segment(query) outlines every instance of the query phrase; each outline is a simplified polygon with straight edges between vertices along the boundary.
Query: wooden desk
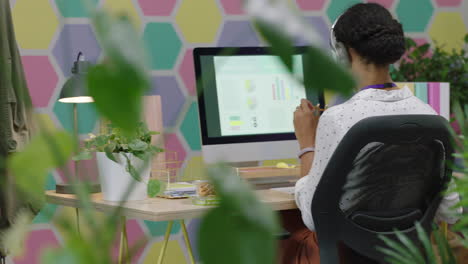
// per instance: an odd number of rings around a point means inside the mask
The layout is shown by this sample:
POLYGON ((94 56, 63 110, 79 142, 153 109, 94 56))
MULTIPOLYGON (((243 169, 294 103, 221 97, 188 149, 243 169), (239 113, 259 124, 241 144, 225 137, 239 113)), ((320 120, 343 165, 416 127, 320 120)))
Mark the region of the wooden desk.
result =
MULTIPOLYGON (((124 216, 121 237, 119 263, 125 262, 128 247, 127 234, 125 224, 125 217, 138 218, 138 219, 156 221, 169 221, 166 231, 162 248, 158 260, 158 264, 162 263, 164 257, 172 226, 174 220, 179 220, 180 222, 191 261, 195 263, 185 224, 183 219, 195 218, 201 216, 211 208, 211 206, 203 206, 193 205, 190 199, 174 199, 150 198, 142 201, 134 201, 126 202, 123 206, 122 215, 124 216)), ((260 200, 276 211, 295 209, 297 208, 293 195, 273 190, 258 190, 256 192, 260 200)), ((46 192, 46 199, 49 203, 76 208, 80 207, 75 195, 65 194, 57 194, 54 190, 46 192)), ((95 209, 102 212, 107 213, 111 212, 118 206, 118 202, 113 202, 103 201, 101 193, 92 194, 92 204, 95 209)))
MULTIPOLYGON (((122 214, 127 217, 135 218, 144 220, 159 221, 166 221, 182 219, 187 219, 199 217, 211 207, 209 206, 203 206, 193 205, 190 199, 174 199, 151 198, 141 201, 131 201, 124 204, 122 214)), ((293 195, 273 190, 259 190, 255 192, 259 195, 259 199, 276 211, 292 209, 297 208, 293 195)), ((54 190, 46 192, 46 198, 47 202, 60 205, 77 208, 78 206, 78 201, 74 195, 66 194, 57 194, 54 190)), ((104 213, 113 211, 119 203, 103 201, 101 193, 92 194, 92 203, 95 209, 104 213)))

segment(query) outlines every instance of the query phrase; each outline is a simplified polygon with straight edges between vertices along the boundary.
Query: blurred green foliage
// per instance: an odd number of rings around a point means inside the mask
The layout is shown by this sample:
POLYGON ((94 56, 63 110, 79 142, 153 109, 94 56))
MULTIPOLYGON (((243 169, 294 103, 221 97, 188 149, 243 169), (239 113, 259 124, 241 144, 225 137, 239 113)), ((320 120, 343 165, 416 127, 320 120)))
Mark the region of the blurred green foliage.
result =
POLYGON ((465 48, 457 50, 454 49, 450 52, 445 51, 441 46, 436 44, 432 51, 429 44, 417 45, 415 41, 409 38, 406 39, 407 56, 401 59, 398 66, 392 68, 391 75, 394 81, 403 82, 449 82, 450 86, 451 102, 459 102, 463 105, 468 104, 468 54, 466 50, 468 46, 468 33, 464 38, 465 48))

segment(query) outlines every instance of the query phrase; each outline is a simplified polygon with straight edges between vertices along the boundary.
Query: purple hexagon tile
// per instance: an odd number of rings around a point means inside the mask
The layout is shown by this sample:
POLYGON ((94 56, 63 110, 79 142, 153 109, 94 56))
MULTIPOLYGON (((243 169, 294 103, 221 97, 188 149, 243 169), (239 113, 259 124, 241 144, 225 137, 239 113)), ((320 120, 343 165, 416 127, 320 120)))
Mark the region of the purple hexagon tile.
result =
POLYGON ((326 2, 326 0, 296 0, 298 7, 303 10, 322 10, 323 7, 326 2))
POLYGON ((165 137, 165 150, 170 152, 174 152, 174 150, 177 154, 177 160, 180 161, 184 161, 186 157, 186 151, 179 138, 176 134, 166 134, 165 137))
POLYGON ((390 9, 395 1, 396 0, 367 0, 368 3, 377 3, 385 7, 385 8, 390 9))
POLYGON ((22 56, 22 62, 24 69, 26 77, 28 87, 34 107, 47 107, 49 101, 57 85, 58 77, 56 73, 47 56, 22 56))
POLYGON ((462 0, 435 0, 437 6, 442 7, 455 7, 459 6, 462 2, 462 0))
POLYGON ((87 24, 66 24, 63 28, 59 35, 57 42, 56 42, 52 52, 56 60, 64 75, 67 77, 71 75, 71 70, 73 63, 76 59, 79 51, 83 52, 85 59, 93 63, 96 63, 99 57, 101 50, 91 26, 87 24))
POLYGON ((175 125, 176 121, 184 103, 185 99, 184 95, 180 89, 175 77, 171 76, 155 76, 152 81, 153 87, 148 94, 153 95, 160 95, 162 101, 163 123, 165 127, 170 127, 175 125))
POLYGON ((140 6, 144 15, 149 16, 167 16, 171 15, 172 12, 176 3, 176 0, 138 0, 140 6))
MULTIPOLYGON (((145 239, 145 234, 138 220, 134 219, 130 220, 127 220, 126 223, 127 234, 128 244, 129 248, 131 249, 137 245, 138 243, 142 243, 143 239, 145 239)), ((113 245, 112 252, 112 257, 117 263, 119 252, 120 239, 120 235, 117 235, 113 245)), ((137 263, 141 256, 145 247, 146 247, 146 242, 141 245, 137 252, 133 252, 131 263, 137 263)), ((120 228, 119 231, 120 233, 120 228)))
POLYGON ((194 68, 193 54, 193 50, 192 49, 188 49, 185 53, 180 66, 179 69, 179 73, 184 83, 186 89, 191 96, 196 95, 196 82, 194 68))
MULTIPOLYGON (((99 183, 99 176, 95 156, 93 153, 93 159, 89 160, 82 160, 78 162, 78 179, 88 182, 93 183, 99 183)), ((56 169, 60 177, 59 178, 61 183, 65 183, 68 182, 67 178, 65 174, 66 173, 64 169, 56 169)), ((67 165, 67 170, 71 177, 74 176, 75 168, 75 161, 70 161, 67 165)))
POLYGON ((59 247, 59 242, 53 230, 49 229, 43 229, 39 230, 34 230, 29 233, 26 239, 24 247, 24 256, 14 257, 14 264, 25 264, 40 263, 40 261, 43 251, 48 248, 55 248, 59 247))
POLYGON ((199 260, 198 247, 197 243, 198 239, 198 233, 199 227, 201 220, 197 218, 193 219, 192 219, 188 225, 187 229, 191 246, 194 253, 194 256, 197 261, 199 260))
POLYGON ((218 46, 256 46, 260 45, 260 41, 258 36, 254 29, 249 21, 228 21, 225 22, 218 42, 218 46))
MULTIPOLYGON (((327 48, 329 45, 330 32, 330 28, 324 19, 320 16, 307 16, 309 17, 305 17, 305 21, 307 22, 316 30, 320 37, 320 41, 319 42, 322 47, 327 48)), ((311 43, 309 43, 303 39, 297 39, 295 42, 296 45, 308 45, 311 43)))
POLYGON ((244 5, 242 0, 220 0, 222 7, 224 10, 225 14, 232 15, 239 15, 244 14, 244 5))

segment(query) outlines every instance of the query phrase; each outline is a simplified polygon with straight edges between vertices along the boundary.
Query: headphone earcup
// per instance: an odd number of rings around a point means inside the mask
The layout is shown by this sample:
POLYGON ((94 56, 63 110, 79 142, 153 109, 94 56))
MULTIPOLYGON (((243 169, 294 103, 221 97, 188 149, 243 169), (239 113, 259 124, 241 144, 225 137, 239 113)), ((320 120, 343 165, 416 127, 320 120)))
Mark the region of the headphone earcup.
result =
POLYGON ((350 63, 348 53, 346 48, 343 43, 339 42, 336 42, 335 45, 335 55, 338 62, 344 65, 349 65, 350 63))

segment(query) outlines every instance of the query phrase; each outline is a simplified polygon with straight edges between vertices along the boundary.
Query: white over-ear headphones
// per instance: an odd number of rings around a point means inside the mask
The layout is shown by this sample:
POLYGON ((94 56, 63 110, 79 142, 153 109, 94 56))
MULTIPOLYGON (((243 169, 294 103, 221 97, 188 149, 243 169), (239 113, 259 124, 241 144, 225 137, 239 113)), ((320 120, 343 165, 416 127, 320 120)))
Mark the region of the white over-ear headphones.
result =
POLYGON ((344 65, 348 65, 350 63, 349 59, 349 55, 346 48, 344 44, 338 41, 337 40, 334 31, 335 26, 339 20, 341 16, 336 19, 331 28, 330 33, 330 45, 332 49, 332 53, 335 59, 340 63, 344 65))

